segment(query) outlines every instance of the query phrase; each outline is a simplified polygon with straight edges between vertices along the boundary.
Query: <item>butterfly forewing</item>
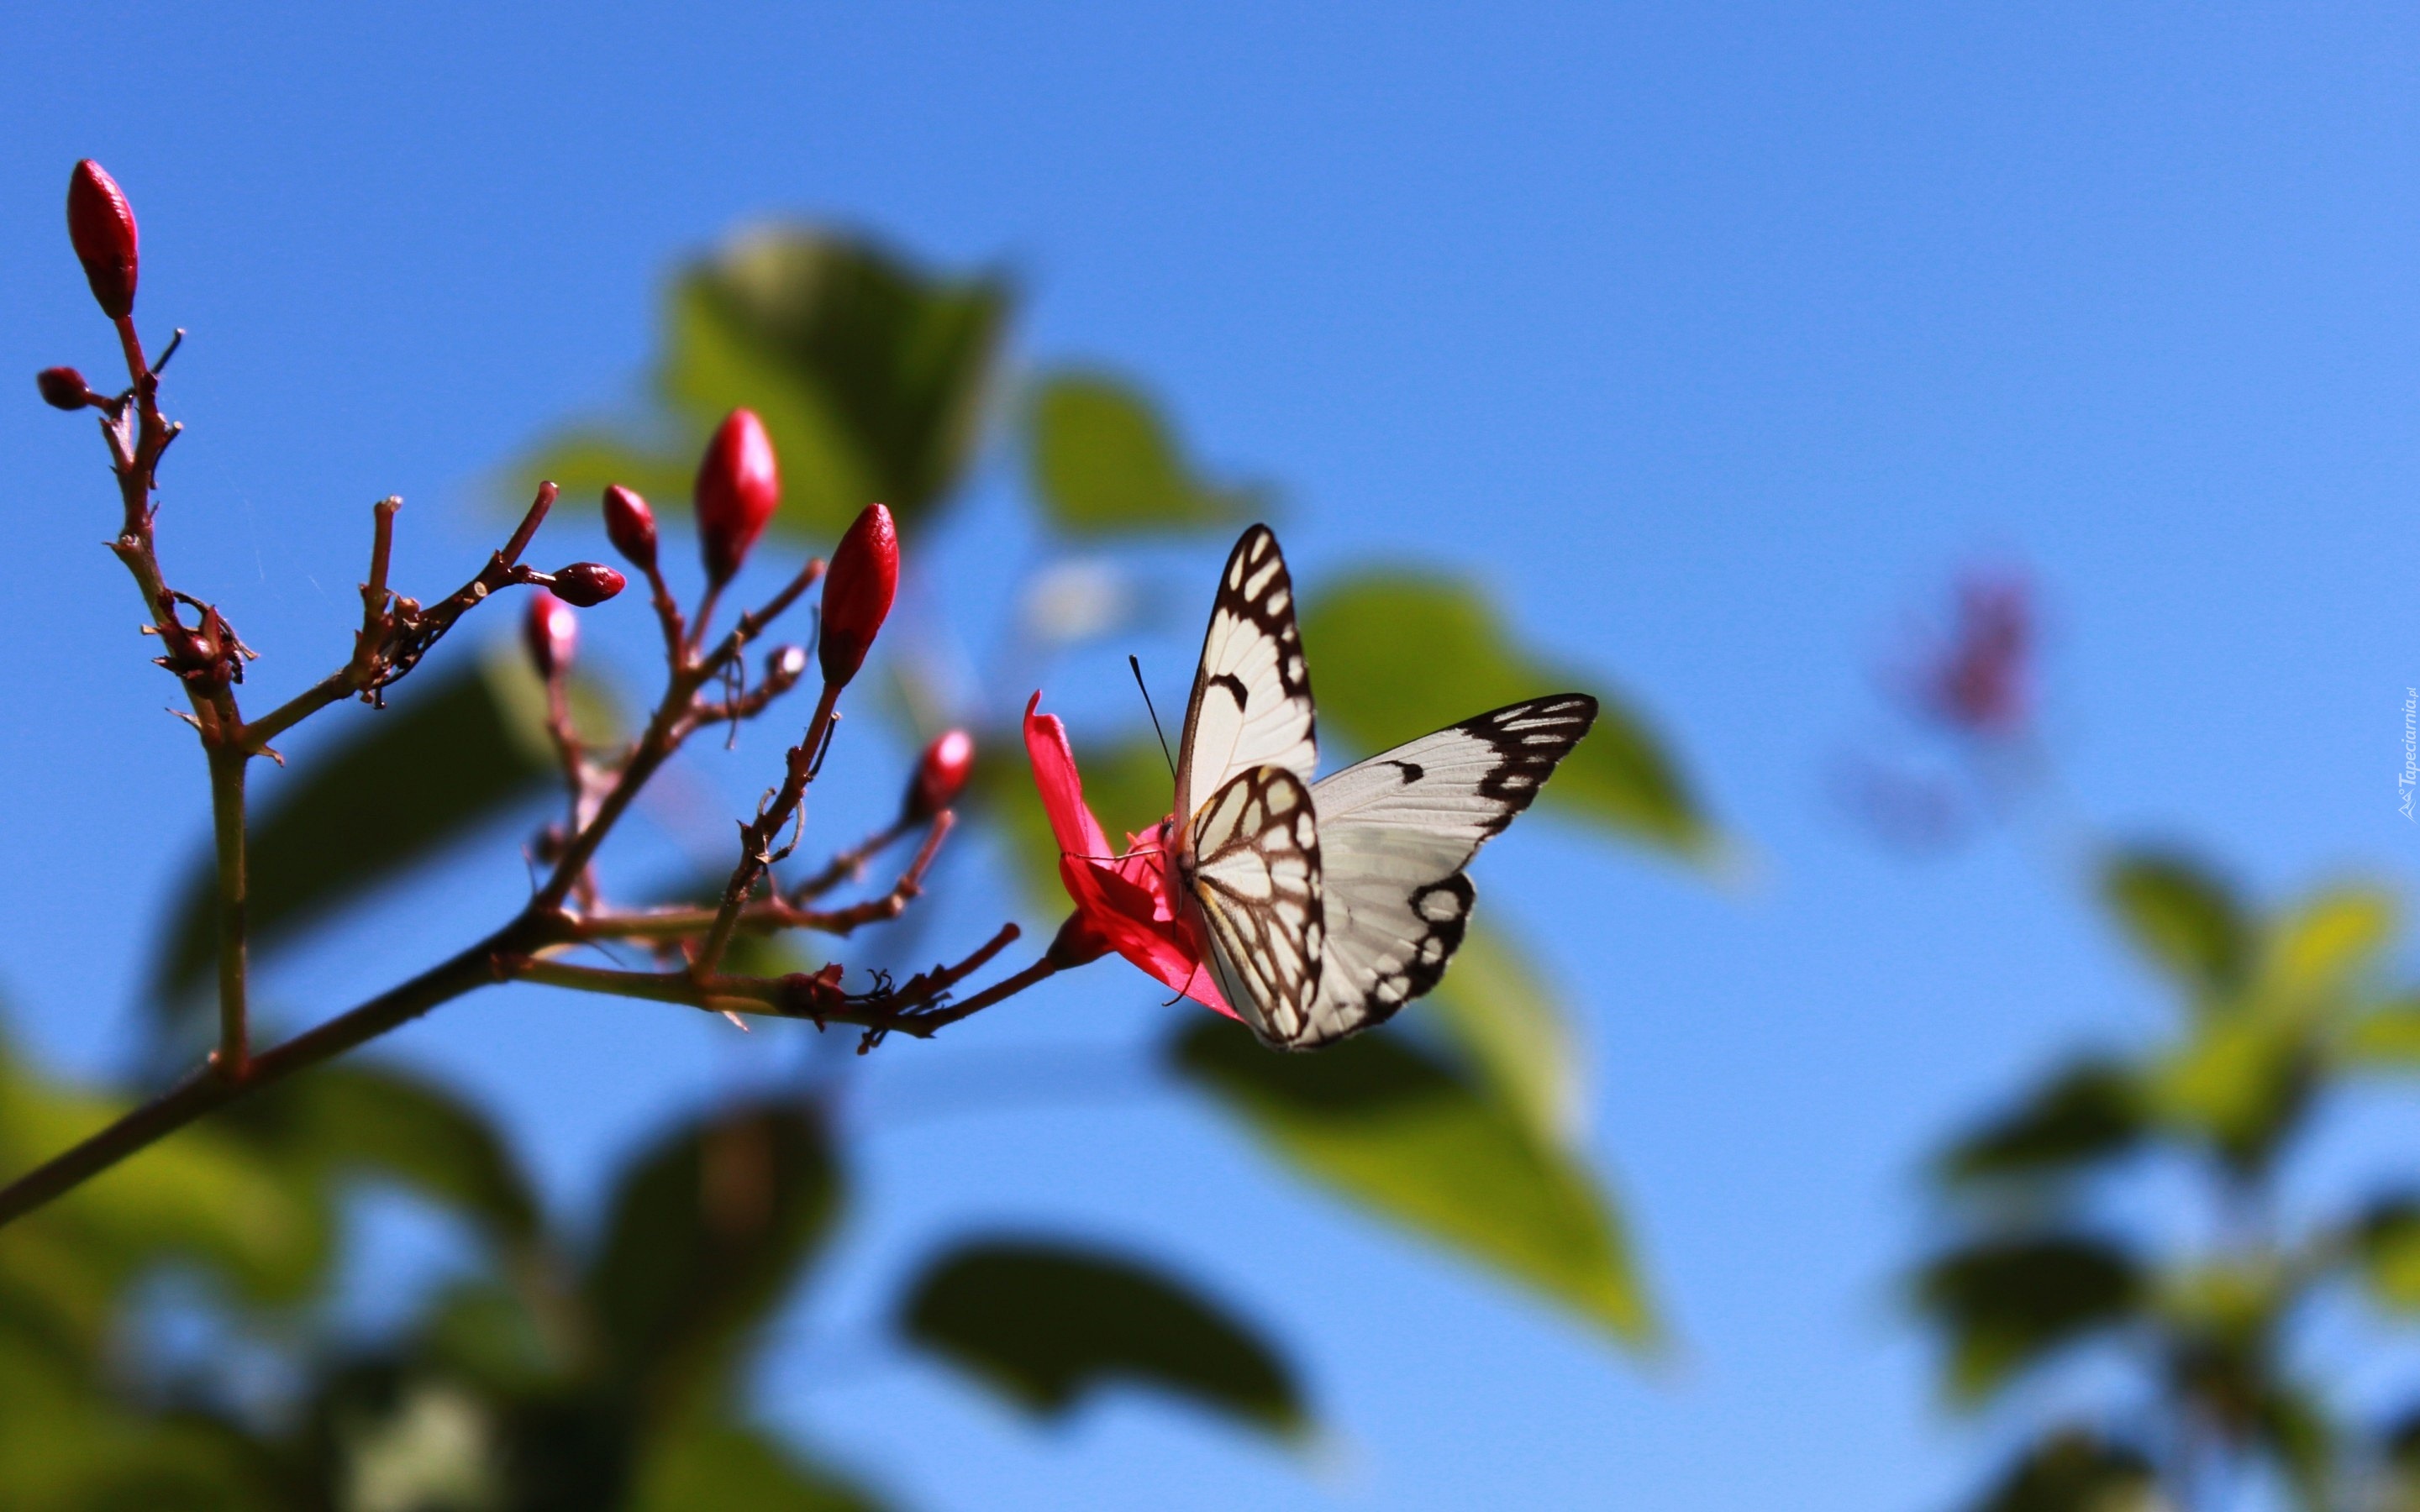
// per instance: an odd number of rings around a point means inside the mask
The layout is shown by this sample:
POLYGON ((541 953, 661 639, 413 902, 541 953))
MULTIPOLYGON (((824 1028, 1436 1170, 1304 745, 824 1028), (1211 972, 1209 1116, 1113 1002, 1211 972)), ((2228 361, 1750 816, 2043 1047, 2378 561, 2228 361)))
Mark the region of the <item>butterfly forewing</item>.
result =
POLYGON ((1318 993, 1295 1045, 1316 1046, 1381 1021, 1436 984, 1463 937, 1476 893, 1463 871, 1481 845, 1529 805, 1555 767, 1589 730, 1598 711, 1593 698, 1567 693, 1505 706, 1397 748, 1322 779, 1311 791, 1321 845, 1321 895, 1326 937, 1318 993))
POLYGON ((1270 1044, 1297 1045, 1308 1029, 1319 991, 1325 941, 1320 837, 1311 791, 1297 776, 1280 766, 1261 766, 1243 773, 1215 792, 1193 821, 1191 887, 1207 926, 1211 967, 1225 1000, 1270 1044))
POLYGON ((1174 812, 1189 817, 1236 778, 1260 766, 1280 766, 1308 784, 1316 770, 1314 710, 1295 618, 1293 586, 1275 536, 1265 526, 1254 525, 1235 543, 1220 580, 1188 704, 1180 747, 1174 812))

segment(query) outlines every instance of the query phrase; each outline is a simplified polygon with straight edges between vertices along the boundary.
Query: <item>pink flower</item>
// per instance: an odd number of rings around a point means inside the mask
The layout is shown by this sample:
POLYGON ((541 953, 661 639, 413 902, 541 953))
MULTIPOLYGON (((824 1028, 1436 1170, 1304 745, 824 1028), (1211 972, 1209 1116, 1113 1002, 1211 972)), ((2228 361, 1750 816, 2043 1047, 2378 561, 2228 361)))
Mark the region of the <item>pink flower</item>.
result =
POLYGON ((2014 574, 1970 573, 1959 585, 1956 621, 1947 645, 1937 652, 1920 685, 1919 698, 1938 720, 1955 730, 1985 739, 2008 739, 2023 733, 2032 710, 2032 654, 2035 639, 2035 618, 2029 583, 2014 574))
POLYGON ((1209 973, 1202 969, 1203 950, 1176 899, 1167 844, 1174 818, 1164 819, 1149 836, 1128 835, 1126 852, 1111 856, 1106 833, 1084 801, 1081 781, 1063 724, 1056 716, 1038 715, 1039 691, 1030 700, 1023 731, 1040 797, 1061 851, 1061 878, 1083 922, 1084 931, 1170 988, 1233 1017, 1209 973))

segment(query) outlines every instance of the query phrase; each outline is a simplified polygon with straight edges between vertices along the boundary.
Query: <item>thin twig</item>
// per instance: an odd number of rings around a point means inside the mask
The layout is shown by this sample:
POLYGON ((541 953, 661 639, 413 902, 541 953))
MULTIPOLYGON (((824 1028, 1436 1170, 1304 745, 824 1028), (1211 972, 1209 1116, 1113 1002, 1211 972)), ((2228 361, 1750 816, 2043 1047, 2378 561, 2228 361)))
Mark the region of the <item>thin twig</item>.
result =
POLYGON ((783 781, 752 822, 741 825, 742 853, 727 883, 716 918, 691 968, 700 977, 710 975, 727 946, 740 913, 755 886, 773 863, 773 842, 799 811, 807 787, 813 779, 817 755, 830 735, 842 686, 827 681, 802 740, 786 753, 783 781))
POLYGON ((674 971, 638 972, 570 964, 530 955, 499 955, 495 966, 504 975, 540 984, 681 1005, 715 1013, 732 1012, 860 1026, 876 1037, 896 1030, 923 1039, 1053 974, 1047 958, 963 1003, 951 1003, 949 994, 960 980, 979 970, 1021 934, 1018 926, 1010 922, 964 960, 917 975, 896 989, 882 981, 867 993, 849 994, 841 990, 839 967, 771 978, 674 971))
MULTIPOLYGON (((907 871, 882 897, 836 910, 819 911, 801 908, 779 896, 750 903, 740 913, 734 932, 770 933, 788 929, 801 929, 843 936, 866 924, 897 918, 922 891, 923 878, 955 820, 951 810, 937 814, 932 831, 907 871)), ((671 907, 579 917, 574 924, 582 940, 673 941, 709 934, 720 914, 720 908, 671 907)))

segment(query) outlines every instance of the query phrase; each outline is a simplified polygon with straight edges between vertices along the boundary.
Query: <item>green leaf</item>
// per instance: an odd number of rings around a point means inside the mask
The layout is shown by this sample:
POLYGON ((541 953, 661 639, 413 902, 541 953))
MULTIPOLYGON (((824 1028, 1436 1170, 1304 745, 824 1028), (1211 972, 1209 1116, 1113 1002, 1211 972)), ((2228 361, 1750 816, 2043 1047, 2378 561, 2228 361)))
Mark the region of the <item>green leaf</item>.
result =
POLYGON ((1544 982, 1523 949, 1499 932, 1472 923, 1445 979, 1427 999, 1427 1013, 1498 1103, 1521 1118, 1543 1142, 1569 1147, 1582 1132, 1585 1114, 1579 1056, 1567 1011, 1557 995, 1544 982))
POLYGON ((2323 1019, 2344 1007, 2344 997, 2372 967, 2395 933, 2398 910, 2396 898, 2381 889, 2350 887, 2322 890, 2284 916, 2271 931, 2256 980, 2255 991, 2264 1011, 2275 1018, 2308 1024, 2323 1019))
POLYGON ((2344 1057, 2356 1064, 2389 1069, 2420 1069, 2420 998, 2405 996, 2379 1003, 2359 1016, 2347 1028, 2341 1047, 2344 1057))
POLYGON ((1365 1035, 1309 1056, 1266 1052, 1239 1025, 1201 1017, 1172 1047, 1176 1070, 1239 1119, 1276 1156, 1346 1198, 1476 1260, 1552 1299, 1632 1346, 1652 1343, 1654 1326, 1612 1207, 1584 1168, 1568 1154, 1538 1137, 1527 1121, 1394 1037, 1365 1035))
POLYGON ((1221 487, 1202 479, 1186 458, 1162 416, 1143 392, 1124 380, 1097 372, 1067 370, 1047 376, 1037 384, 1029 405, 1030 455, 1032 486, 1052 524, 1077 536, 1188 531, 1237 525, 1264 512, 1269 500, 1265 487, 1221 487))
POLYGON ((2055 1433, 2026 1450, 1976 1505, 1978 1512, 2160 1512, 2166 1504, 2159 1494, 2150 1460, 2137 1449, 2106 1440, 2091 1430, 2070 1427, 2055 1433))
POLYGON ((753 1427, 703 1417, 655 1436, 643 1453, 629 1506, 632 1512, 690 1512, 710 1508, 717 1512, 872 1512, 880 1504, 849 1482, 803 1459, 790 1446, 753 1427))
POLYGON ((599 425, 595 429, 574 428, 552 440, 539 455, 514 464, 497 479, 498 492, 517 509, 525 508, 531 479, 543 478, 555 482, 566 503, 598 507, 604 488, 614 483, 635 490, 656 506, 684 507, 690 497, 705 432, 692 439, 684 431, 676 446, 650 447, 599 425))
MULTIPOLYGON (((318 717, 350 724, 336 744, 297 758, 293 769, 256 768, 252 783, 250 927, 255 955, 267 955, 462 838, 509 814, 561 778, 544 726, 543 688, 519 654, 500 649, 481 660, 429 667, 397 687, 388 710, 332 709, 318 717)), ((191 992, 208 977, 215 957, 216 903, 212 863, 206 853, 188 872, 163 937, 170 943, 154 974, 154 1008, 171 1019, 192 1012, 191 992)), ((584 730, 610 730, 613 720, 602 695, 583 687, 576 707, 584 730)))
POLYGON ((1567 689, 1595 692, 1602 708, 1594 729, 1564 761, 1542 795, 1546 805, 1679 855, 1702 859, 1711 856, 1716 841, 1679 770, 1639 715, 1586 678, 1540 661, 1515 644, 1490 604, 1470 585, 1445 577, 1372 572, 1319 592, 1309 604, 1301 625, 1325 731, 1341 734, 1366 755, 1518 700, 1567 689))
POLYGON ((2408 1314, 2420 1314, 2420 1199, 2401 1196, 2374 1202, 2355 1228, 2353 1247, 2363 1276, 2374 1297, 2388 1309, 2408 1314))
POLYGON ((334 1179, 372 1175, 397 1182, 471 1220, 496 1240, 510 1244, 532 1242, 539 1234, 540 1215, 535 1197, 506 1143, 482 1116, 438 1085, 390 1068, 341 1063, 281 1084, 232 1108, 223 1118, 283 1159, 300 1162, 334 1179))
POLYGON ((1008 285, 995 274, 965 279, 935 276, 869 241, 800 226, 780 226, 739 236, 713 258, 683 270, 671 293, 654 382, 662 410, 630 428, 663 444, 627 441, 591 425, 548 442, 512 476, 554 476, 573 498, 589 498, 609 480, 642 487, 659 507, 677 507, 689 499, 698 455, 710 430, 735 407, 755 409, 774 442, 784 486, 776 528, 814 538, 831 539, 870 501, 888 502, 904 529, 919 523, 956 486, 975 453, 1012 301, 1008 285))
POLYGON ((2144 1093, 2135 1075, 2124 1066, 2089 1059, 2061 1071, 2010 1112, 1984 1125, 1953 1147, 1942 1165, 1944 1179, 1953 1184, 2060 1174, 2122 1155, 2134 1149, 2149 1130, 2144 1093))
MULTIPOLYGON (((302 1182, 223 1130, 202 1127, 148 1148, 0 1232, 0 1295, 40 1309, 53 1324, 89 1343, 105 1332, 125 1285, 164 1260, 176 1259, 203 1265, 244 1294, 266 1302, 298 1299, 324 1277, 331 1252, 332 1217, 302 1182)), ((0 1173, 15 1175, 86 1137, 126 1111, 123 1102, 54 1085, 14 1059, 0 1057, 0 1173)))
POLYGON ((2149 1084, 2150 1104, 2163 1120, 2202 1136, 2239 1171, 2256 1170, 2273 1156, 2309 1108, 2319 1065, 2319 1046, 2300 1026, 2256 1014, 2232 1014, 2200 1020, 2188 1039, 2159 1063, 2149 1084))
POLYGON ((2057 1350, 2133 1317, 2146 1299, 2146 1287, 2133 1258, 2108 1242, 2079 1237, 2055 1236, 1989 1240, 1950 1253, 1926 1267, 1917 1279, 1917 1303, 1947 1336, 1949 1389, 1954 1399, 1968 1406, 1986 1400, 2014 1377, 2057 1350))
POLYGON ((2104 868, 2102 889, 2107 904, 2139 949, 2201 999, 2224 997, 2242 986, 2253 959, 2255 938, 2240 905, 2226 883, 2184 857, 2151 852, 2128 852, 2114 856, 2104 868))
POLYGON ((964 1242, 928 1263, 902 1304, 899 1327, 909 1339, 953 1362, 1012 1401, 1041 1416, 1063 1416, 1092 1392, 1122 1380, 1160 1387, 1264 1430, 1293 1437, 1309 1427, 1298 1388, 1280 1356, 1244 1323, 1172 1277, 1128 1259, 1046 1241, 994 1238, 964 1242))
POLYGON ((839 1176, 820 1116, 795 1103, 768 1101, 737 1106, 675 1130, 623 1173, 584 1290, 600 1327, 610 1377, 647 1411, 676 1415, 681 1408, 729 1389, 750 1329, 777 1304, 830 1231, 841 1205, 839 1176))

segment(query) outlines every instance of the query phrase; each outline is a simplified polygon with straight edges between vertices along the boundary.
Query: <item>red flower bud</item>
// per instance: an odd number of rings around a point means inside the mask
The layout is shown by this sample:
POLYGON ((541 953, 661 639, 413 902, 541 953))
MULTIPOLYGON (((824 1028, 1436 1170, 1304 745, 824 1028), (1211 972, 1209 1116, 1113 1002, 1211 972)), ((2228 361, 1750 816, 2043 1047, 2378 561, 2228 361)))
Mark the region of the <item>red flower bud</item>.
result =
POLYGON ((38 387, 45 402, 59 409, 72 411, 85 408, 90 395, 88 386, 80 372, 72 367, 61 366, 43 370, 37 376, 38 387))
POLYGON ((759 417, 752 410, 742 409, 732 410, 708 442, 695 484, 695 504, 708 581, 717 587, 732 579, 776 510, 780 501, 780 481, 774 449, 759 417))
POLYGON ((594 607, 617 595, 626 586, 626 579, 620 572, 597 563, 577 563, 554 572, 550 587, 554 596, 569 604, 582 608, 594 607))
POLYGON ((552 595, 532 595, 522 627, 524 644, 539 674, 550 680, 568 671, 576 652, 579 635, 577 616, 570 605, 552 595))
POLYGON ((965 731, 953 729, 935 738, 924 749, 906 795, 902 815, 908 823, 922 822, 951 804, 964 789, 971 774, 974 753, 974 743, 965 731))
POLYGON ((118 184, 95 162, 84 159, 72 171, 67 203, 68 220, 72 246, 86 274, 91 290, 105 315, 116 320, 132 314, 137 281, 137 230, 134 215, 118 184))
POLYGON ((646 501, 637 492, 619 485, 609 485, 603 494, 603 516, 610 540, 626 560, 644 570, 651 569, 657 562, 657 528, 652 512, 646 501))
POLYGON ((847 685, 860 669, 892 604, 898 575, 898 545, 894 523, 885 504, 868 505, 849 527, 835 550, 825 580, 819 654, 825 681, 836 687, 847 685))

